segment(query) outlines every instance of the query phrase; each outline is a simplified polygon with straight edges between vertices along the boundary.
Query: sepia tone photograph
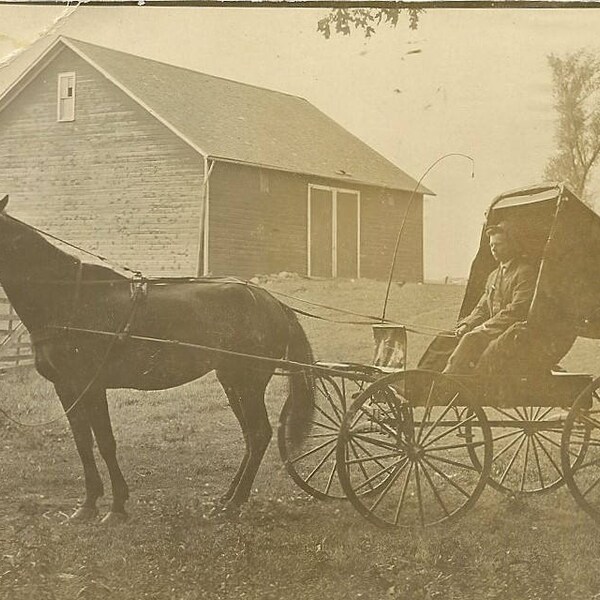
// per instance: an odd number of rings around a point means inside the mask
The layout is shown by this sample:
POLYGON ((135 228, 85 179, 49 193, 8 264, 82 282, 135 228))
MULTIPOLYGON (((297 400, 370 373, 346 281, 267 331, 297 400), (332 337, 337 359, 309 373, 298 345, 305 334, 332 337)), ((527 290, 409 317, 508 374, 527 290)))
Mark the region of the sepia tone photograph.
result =
POLYGON ((0 2, 0 600, 484 600, 599 600, 600 587, 600 10, 583 4, 574 7, 431 3, 226 3, 96 2, 16 3, 0 2))

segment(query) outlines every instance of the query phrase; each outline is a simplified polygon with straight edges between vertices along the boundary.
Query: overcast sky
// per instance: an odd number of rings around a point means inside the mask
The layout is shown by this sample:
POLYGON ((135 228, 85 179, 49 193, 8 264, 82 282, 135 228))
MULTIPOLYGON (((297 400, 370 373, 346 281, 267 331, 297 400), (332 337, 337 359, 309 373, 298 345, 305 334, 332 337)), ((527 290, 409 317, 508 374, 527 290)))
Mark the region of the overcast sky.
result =
MULTIPOLYGON (((547 55, 552 52, 560 54, 584 47, 599 50, 600 10, 592 9, 429 9, 421 18, 417 32, 410 31, 404 19, 395 30, 382 27, 370 41, 358 34, 326 40, 316 31, 317 20, 325 15, 326 9, 99 7, 80 7, 67 18, 55 22, 66 10, 62 7, 32 7, 0 6, 0 60, 32 44, 49 31, 216 75, 303 96, 418 180, 431 163, 447 152, 463 152, 475 159, 475 179, 468 161, 455 157, 442 161, 423 182, 438 195, 426 201, 426 278, 466 275, 478 241, 485 209, 497 193, 539 181, 548 157, 553 152, 554 112, 547 55)), ((43 38, 35 47, 0 69, 0 85, 8 80, 44 43, 43 38)))

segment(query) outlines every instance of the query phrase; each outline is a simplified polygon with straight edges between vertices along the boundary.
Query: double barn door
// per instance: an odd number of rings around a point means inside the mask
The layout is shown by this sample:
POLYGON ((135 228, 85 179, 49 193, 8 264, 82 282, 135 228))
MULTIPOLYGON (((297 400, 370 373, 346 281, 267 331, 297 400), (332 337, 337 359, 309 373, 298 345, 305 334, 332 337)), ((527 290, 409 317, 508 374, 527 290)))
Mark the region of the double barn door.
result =
POLYGON ((310 185, 308 197, 308 275, 318 277, 331 277, 360 278, 360 192, 310 185))

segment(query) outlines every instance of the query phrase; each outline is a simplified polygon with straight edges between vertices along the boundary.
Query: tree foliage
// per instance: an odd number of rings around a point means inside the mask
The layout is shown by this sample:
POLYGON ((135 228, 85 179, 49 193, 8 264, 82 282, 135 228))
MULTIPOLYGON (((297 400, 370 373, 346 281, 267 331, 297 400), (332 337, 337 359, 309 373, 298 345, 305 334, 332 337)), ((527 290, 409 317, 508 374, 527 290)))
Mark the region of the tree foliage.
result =
POLYGON ((555 107, 558 116, 555 136, 556 150, 546 166, 545 174, 548 179, 568 182, 582 199, 589 201, 587 187, 594 167, 597 163, 600 153, 600 57, 584 49, 563 56, 549 55, 548 60, 552 72, 555 107))
POLYGON ((407 12, 409 20, 409 27, 414 30, 418 28, 419 17, 423 10, 418 8, 337 8, 330 10, 326 17, 318 21, 317 30, 323 34, 325 38, 329 39, 332 33, 348 35, 354 30, 362 31, 365 37, 370 38, 383 22, 393 28, 398 24, 401 12, 407 12))

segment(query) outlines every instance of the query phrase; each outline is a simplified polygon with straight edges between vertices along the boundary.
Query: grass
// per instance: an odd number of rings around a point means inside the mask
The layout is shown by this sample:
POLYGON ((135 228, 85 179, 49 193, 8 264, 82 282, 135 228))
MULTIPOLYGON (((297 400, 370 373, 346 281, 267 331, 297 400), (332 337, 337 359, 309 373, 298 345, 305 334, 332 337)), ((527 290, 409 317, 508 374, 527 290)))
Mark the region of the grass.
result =
MULTIPOLYGON (((132 489, 130 522, 110 530, 96 523, 74 526, 66 520, 83 491, 81 468, 66 420, 40 428, 22 428, 0 421, 0 598, 8 600, 79 599, 156 600, 229 599, 330 599, 475 600, 551 600, 600 598, 600 538, 596 524, 579 510, 564 488, 548 496, 513 500, 487 489, 474 509, 459 521, 423 531, 383 532, 366 523, 346 502, 318 502, 304 495, 288 477, 272 443, 255 483, 254 496, 236 520, 213 519, 208 516, 216 498, 225 490, 241 459, 242 443, 238 426, 215 379, 210 377, 167 392, 139 393, 126 390, 111 393, 110 404, 123 469, 132 489)), ((393 286, 389 317, 439 327, 451 326, 462 297, 463 288, 451 286, 393 286)), ((269 289, 366 313, 379 313, 385 287, 382 283, 341 281, 316 282, 293 278, 266 282, 269 289)), ((61 414, 50 386, 30 370, 4 376, 0 406, 22 421, 40 422, 61 414)), ((372 346, 369 328, 302 319, 319 359, 370 362, 372 346)), ((593 370, 600 364, 598 343, 582 341, 564 362, 573 370, 593 370)), ((274 426, 284 397, 282 382, 277 378, 270 386, 267 401, 274 426)), ((413 366, 429 340, 411 334, 408 359, 413 366)))

